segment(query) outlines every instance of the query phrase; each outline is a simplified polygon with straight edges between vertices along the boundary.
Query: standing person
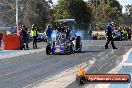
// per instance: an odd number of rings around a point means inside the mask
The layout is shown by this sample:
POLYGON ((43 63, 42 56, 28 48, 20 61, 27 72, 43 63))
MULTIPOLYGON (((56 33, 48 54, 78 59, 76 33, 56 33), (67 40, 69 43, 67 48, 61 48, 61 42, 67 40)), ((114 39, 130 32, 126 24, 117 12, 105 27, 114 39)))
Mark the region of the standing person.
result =
POLYGON ((20 25, 19 27, 18 25, 17 34, 17 35, 21 36, 20 31, 21 33, 22 27, 22 25, 20 25))
POLYGON ((127 41, 127 40, 128 36, 127 38, 128 34, 127 29, 128 28, 124 27, 123 36, 124 34, 124 40, 127 41))
POLYGON ((0 30, 0 48, 2 44, 3 34, 0 30))
POLYGON ((122 28, 120 28, 121 38, 121 40, 125 40, 123 38, 123 32, 122 28))
POLYGON ((36 28, 34 24, 33 23, 31 30, 31 34, 33 38, 33 49, 37 49, 38 48, 37 45, 37 39, 38 33, 37 26, 36 28))
POLYGON ((115 25, 114 21, 113 23, 112 21, 107 27, 107 41, 105 47, 105 49, 108 49, 108 45, 111 41, 111 46, 112 44, 113 49, 117 49, 114 44, 113 37, 112 36, 113 28, 115 25))
POLYGON ((22 49, 27 49, 28 51, 29 48, 28 43, 29 39, 29 35, 27 31, 25 26, 23 24, 22 26, 22 30, 21 28, 20 34, 22 38, 22 49), (24 44, 24 43, 26 43, 26 48, 24 44))
POLYGON ((128 40, 132 41, 131 40, 131 28, 128 28, 128 40))
POLYGON ((92 38, 92 30, 90 28, 89 33, 89 34, 92 38))
POLYGON ((51 41, 52 29, 51 25, 48 25, 45 33, 46 33, 47 39, 49 41, 51 41))

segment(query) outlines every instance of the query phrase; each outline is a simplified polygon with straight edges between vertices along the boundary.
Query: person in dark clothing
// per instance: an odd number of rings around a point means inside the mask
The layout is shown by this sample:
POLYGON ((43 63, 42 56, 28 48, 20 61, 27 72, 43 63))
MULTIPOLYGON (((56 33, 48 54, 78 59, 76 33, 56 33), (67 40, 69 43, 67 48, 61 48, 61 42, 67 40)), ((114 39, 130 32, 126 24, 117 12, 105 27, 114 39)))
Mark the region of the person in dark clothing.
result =
POLYGON ((114 22, 111 22, 107 27, 107 43, 106 41, 105 49, 108 49, 108 45, 111 41, 111 44, 113 48, 113 49, 117 49, 114 44, 113 38, 112 35, 113 30, 113 26, 115 26, 114 22))
POLYGON ((52 33, 53 29, 52 29, 51 25, 48 25, 46 31, 45 29, 46 33, 45 31, 47 38, 47 40, 50 41, 52 40, 51 36, 52 38, 52 33))
POLYGON ((124 37, 124 41, 127 41, 128 37, 128 32, 126 27, 124 27, 123 33, 124 37))
POLYGON ((66 39, 67 37, 67 40, 70 35, 70 31, 71 31, 69 27, 67 26, 65 26, 65 27, 66 39))
POLYGON ((25 26, 23 24, 22 26, 22 30, 21 28, 20 34, 22 38, 22 49, 27 49, 28 51, 29 48, 28 43, 29 39, 29 35, 27 31, 25 26), (25 44, 26 42, 26 46, 25 48, 25 44))
POLYGON ((132 41, 131 40, 131 28, 128 28, 128 40, 132 41))
POLYGON ((121 40, 123 40, 123 31, 121 27, 119 27, 119 31, 121 35, 121 40))

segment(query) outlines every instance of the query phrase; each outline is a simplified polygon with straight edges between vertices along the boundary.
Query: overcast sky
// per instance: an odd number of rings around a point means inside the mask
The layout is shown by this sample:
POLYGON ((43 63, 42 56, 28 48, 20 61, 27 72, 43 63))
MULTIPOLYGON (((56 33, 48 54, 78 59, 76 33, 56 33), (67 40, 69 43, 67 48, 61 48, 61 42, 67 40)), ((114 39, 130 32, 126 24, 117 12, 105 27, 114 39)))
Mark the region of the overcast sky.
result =
MULTIPOLYGON (((122 6, 129 5, 127 4, 132 4, 132 0, 116 0, 119 1, 122 6)), ((52 0, 54 4, 56 4, 58 0, 52 0)), ((123 7, 123 12, 125 12, 125 9, 123 7)))

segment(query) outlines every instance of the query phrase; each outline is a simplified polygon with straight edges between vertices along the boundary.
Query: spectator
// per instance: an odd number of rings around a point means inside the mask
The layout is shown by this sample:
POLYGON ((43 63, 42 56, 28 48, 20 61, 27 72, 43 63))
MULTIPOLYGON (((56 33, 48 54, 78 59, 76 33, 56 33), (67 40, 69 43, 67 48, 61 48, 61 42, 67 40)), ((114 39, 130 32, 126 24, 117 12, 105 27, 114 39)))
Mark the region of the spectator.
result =
POLYGON ((127 40, 127 35, 128 33, 126 28, 125 26, 123 31, 124 39, 126 42, 127 40))
POLYGON ((33 49, 37 49, 38 48, 37 45, 37 41, 38 33, 37 26, 36 28, 34 24, 33 23, 31 30, 31 34, 33 38, 33 49))
POLYGON ((128 40, 132 41, 131 40, 131 35, 132 31, 131 33, 131 28, 128 28, 128 40))
POLYGON ((4 33, 0 32, 0 48, 2 44, 3 34, 4 33))
POLYGON ((29 40, 29 36, 28 31, 27 31, 25 26, 23 24, 21 28, 20 34, 22 38, 22 49, 27 49, 28 51, 29 47, 28 44, 29 40), (25 44, 26 42, 26 46, 25 48, 25 44))

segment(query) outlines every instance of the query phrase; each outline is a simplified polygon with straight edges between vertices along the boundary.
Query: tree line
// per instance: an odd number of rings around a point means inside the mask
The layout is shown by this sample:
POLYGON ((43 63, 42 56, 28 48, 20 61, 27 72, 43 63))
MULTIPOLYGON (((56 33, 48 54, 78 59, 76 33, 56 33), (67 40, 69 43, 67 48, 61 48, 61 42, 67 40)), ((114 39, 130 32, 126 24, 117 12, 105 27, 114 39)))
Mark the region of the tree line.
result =
MULTIPOLYGON (((118 25, 124 24, 125 25, 130 25, 132 16, 132 5, 127 5, 126 8, 126 13, 123 14, 122 11, 122 7, 118 1, 116 0, 89 0, 85 2, 86 1, 80 0, 58 0, 57 4, 55 6, 52 1, 53 0, 18 0, 19 12, 19 24, 23 24, 28 25, 36 24, 40 30, 43 30, 48 23, 52 23, 53 26, 55 26, 55 21, 59 19, 68 19, 66 18, 76 19, 77 23, 77 27, 80 28, 87 29, 91 28, 93 30, 103 29, 107 23, 111 21, 115 21, 118 25)), ((0 25, 3 26, 11 26, 16 25, 15 22, 15 13, 16 9, 15 0, 0 0, 0 25)))

